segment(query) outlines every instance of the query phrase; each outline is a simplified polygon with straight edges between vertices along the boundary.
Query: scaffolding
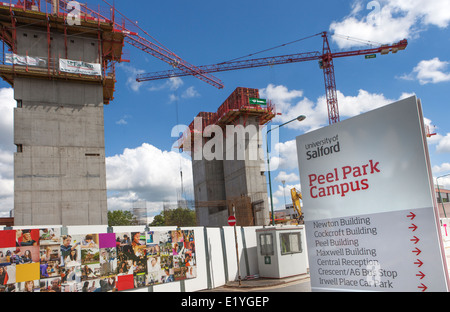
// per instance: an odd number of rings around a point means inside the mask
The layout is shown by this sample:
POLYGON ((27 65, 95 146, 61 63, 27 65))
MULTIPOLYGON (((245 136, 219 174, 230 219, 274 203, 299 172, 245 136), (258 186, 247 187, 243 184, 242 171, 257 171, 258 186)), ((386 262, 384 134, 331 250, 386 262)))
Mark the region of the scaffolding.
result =
POLYGON ((255 105, 250 102, 251 99, 259 99, 259 90, 257 89, 238 87, 234 91, 221 105, 216 112, 201 112, 196 116, 201 118, 201 123, 200 127, 196 126, 195 120, 191 122, 188 128, 178 140, 178 147, 183 150, 188 151, 194 146, 194 139, 196 135, 202 135, 207 126, 217 125, 224 129, 228 125, 237 124, 241 117, 243 118, 243 125, 245 128, 247 119, 251 116, 257 116, 260 125, 264 125, 271 121, 277 114, 276 112, 275 105, 269 100, 265 101, 264 105, 255 105))
POLYGON ((3 52, 0 61, 0 76, 13 87, 16 77, 56 80, 77 81, 85 83, 103 84, 103 90, 104 104, 109 104, 114 97, 115 85, 115 66, 117 62, 127 61, 122 59, 125 34, 123 30, 118 29, 114 14, 115 10, 110 10, 110 17, 106 18, 99 7, 98 11, 91 10, 85 5, 80 4, 75 17, 73 12, 72 1, 61 1, 19 0, 16 4, 5 2, 0 2, 0 38, 3 43, 3 52), (30 55, 28 50, 18 54, 17 43, 18 29, 24 26, 31 27, 45 34, 47 48, 44 55, 30 55), (95 64, 90 64, 80 60, 68 60, 70 39, 80 35, 97 41, 98 49, 98 56, 95 64), (75 73, 64 69, 61 65, 63 59, 73 63, 78 62, 80 68, 84 66, 90 68, 94 65, 100 67, 99 71, 75 73), (57 52, 53 44, 53 35, 62 35, 64 39, 64 47, 57 52))
POLYGON ((146 201, 135 201, 134 203, 133 201, 132 213, 136 221, 136 225, 147 225, 148 223, 148 215, 146 201))
MULTIPOLYGON (((255 212, 254 205, 252 205, 251 198, 248 196, 240 196, 242 197, 231 198, 233 199, 210 201, 196 201, 195 204, 196 210, 201 209, 217 208, 220 210, 227 210, 229 216, 234 215, 236 219, 236 226, 255 226, 255 212)), ((197 214, 197 224, 200 224, 200 221, 197 214)))

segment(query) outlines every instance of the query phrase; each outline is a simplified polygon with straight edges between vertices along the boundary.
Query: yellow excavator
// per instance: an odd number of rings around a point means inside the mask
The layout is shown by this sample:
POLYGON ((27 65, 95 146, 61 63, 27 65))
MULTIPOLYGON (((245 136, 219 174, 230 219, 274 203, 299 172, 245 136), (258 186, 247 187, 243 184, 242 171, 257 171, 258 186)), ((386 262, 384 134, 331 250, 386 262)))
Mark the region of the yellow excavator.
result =
POLYGON ((303 215, 300 203, 301 198, 302 200, 302 196, 301 194, 296 188, 292 188, 291 191, 291 196, 294 208, 297 211, 298 215, 298 219, 297 217, 298 224, 303 224, 303 215))

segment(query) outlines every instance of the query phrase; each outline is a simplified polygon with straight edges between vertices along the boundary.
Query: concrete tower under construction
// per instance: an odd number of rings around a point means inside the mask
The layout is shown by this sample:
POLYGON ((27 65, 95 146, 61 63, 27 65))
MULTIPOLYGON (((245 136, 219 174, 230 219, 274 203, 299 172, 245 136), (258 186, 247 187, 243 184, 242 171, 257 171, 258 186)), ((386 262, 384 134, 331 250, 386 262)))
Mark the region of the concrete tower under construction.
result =
POLYGON ((192 158, 194 192, 196 207, 197 225, 206 226, 222 226, 227 224, 227 218, 235 213, 238 225, 269 225, 269 215, 266 178, 261 127, 274 118, 276 114, 273 106, 270 101, 259 99, 259 93, 257 89, 244 88, 238 87, 224 102, 215 113, 207 112, 200 112, 191 124, 180 140, 182 149, 191 154, 192 158))
POLYGON ((20 1, 15 5, 0 2, 0 14, 1 36, 5 47, 0 72, 1 77, 14 87, 14 97, 17 103, 14 113, 14 142, 17 148, 14 158, 14 209, 15 225, 34 225, 55 224, 72 225, 107 224, 107 207, 103 105, 112 101, 115 81, 114 63, 121 60, 124 35, 120 32, 115 32, 111 23, 84 13, 73 16, 69 7, 59 7, 65 1, 20 1))

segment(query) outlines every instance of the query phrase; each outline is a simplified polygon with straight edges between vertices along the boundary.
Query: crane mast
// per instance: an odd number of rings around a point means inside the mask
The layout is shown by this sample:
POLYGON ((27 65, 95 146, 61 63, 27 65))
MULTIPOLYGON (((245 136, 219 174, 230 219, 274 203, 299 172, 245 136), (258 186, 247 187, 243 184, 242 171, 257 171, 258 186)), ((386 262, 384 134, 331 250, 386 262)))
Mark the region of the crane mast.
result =
POLYGON ((327 102, 329 124, 333 124, 340 121, 339 114, 337 99, 337 91, 334 70, 333 55, 332 55, 328 40, 327 34, 325 31, 322 36, 323 38, 323 51, 321 63, 321 69, 323 69, 325 86, 325 90, 327 102))

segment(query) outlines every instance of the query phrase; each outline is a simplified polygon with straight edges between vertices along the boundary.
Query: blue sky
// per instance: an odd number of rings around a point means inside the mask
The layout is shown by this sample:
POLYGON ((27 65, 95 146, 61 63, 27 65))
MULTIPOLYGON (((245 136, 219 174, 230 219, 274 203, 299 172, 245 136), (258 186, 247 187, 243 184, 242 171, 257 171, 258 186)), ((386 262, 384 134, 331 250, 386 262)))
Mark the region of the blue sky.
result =
MULTIPOLYGON (((428 141, 434 177, 450 174, 450 134, 448 92, 450 84, 450 4, 447 0, 313 1, 264 0, 228 1, 131 1, 115 0, 118 9, 168 48, 190 63, 196 65, 213 64, 243 56, 325 31, 330 32, 332 50, 336 51, 369 48, 333 35, 340 34, 379 43, 393 43, 407 37, 409 43, 406 50, 369 60, 361 56, 336 59, 334 63, 341 120, 354 116, 413 94, 421 99, 426 120, 437 134, 428 141)), ((169 65, 127 44, 125 48, 131 62, 118 65, 116 70, 117 80, 115 98, 105 109, 105 130, 109 209, 130 209, 134 200, 145 200, 152 215, 160 212, 163 200, 176 200, 180 193, 180 167, 184 174, 183 186, 191 199, 192 177, 190 158, 172 148, 175 140, 171 132, 177 124, 188 125, 200 111, 215 111, 236 87, 258 88, 264 97, 272 100, 282 114, 272 121, 275 126, 301 114, 307 115, 307 120, 283 127, 280 133, 278 168, 272 175, 275 209, 282 208, 284 201, 281 180, 286 180, 286 200, 290 202, 289 187, 300 187, 294 138, 304 132, 328 125, 324 92, 323 74, 316 61, 218 73, 213 74, 224 82, 225 88, 219 90, 193 77, 140 83, 134 81, 136 74, 170 69, 169 65)), ((8 84, 2 81, 0 95, 0 216, 13 208, 12 133, 12 92, 8 84)), ((322 38, 318 36, 313 38, 253 56, 260 57, 322 50, 322 38)), ((105 4, 101 1, 87 1, 92 8, 105 4)), ((440 182, 450 188, 450 179, 442 178, 440 182)))

